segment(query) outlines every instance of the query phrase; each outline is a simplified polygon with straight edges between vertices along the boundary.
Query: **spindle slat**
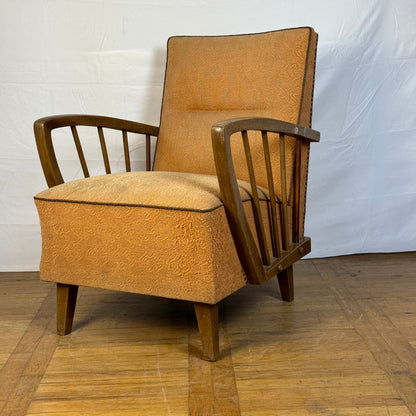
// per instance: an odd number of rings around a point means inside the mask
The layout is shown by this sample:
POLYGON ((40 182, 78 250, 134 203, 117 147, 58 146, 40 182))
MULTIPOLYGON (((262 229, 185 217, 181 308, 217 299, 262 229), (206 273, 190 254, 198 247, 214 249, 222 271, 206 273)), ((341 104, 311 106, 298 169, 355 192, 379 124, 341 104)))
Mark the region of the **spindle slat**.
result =
POLYGON ((281 207, 282 229, 282 241, 283 249, 286 250, 289 248, 289 229, 288 225, 287 204, 286 174, 286 162, 285 135, 279 132, 279 142, 280 164, 281 186, 281 194, 282 202, 280 206, 281 207))
POLYGON ((103 132, 103 128, 99 126, 100 127, 97 127, 100 143, 102 152, 103 158, 106 174, 110 174, 111 172, 110 164, 109 160, 108 153, 105 141, 104 133, 103 132))
POLYGON ((267 244, 262 215, 255 176, 254 168, 251 153, 247 131, 242 131, 242 136, 244 147, 251 188, 252 197, 253 211, 258 239, 260 251, 262 258, 263 264, 270 265, 270 256, 267 244))
POLYGON ((276 208, 277 198, 275 192, 273 176, 271 159, 269 145, 269 139, 267 131, 262 131, 263 147, 264 152, 268 186, 270 201, 270 210, 271 214, 270 225, 270 229, 272 240, 272 245, 273 255, 276 257, 280 256, 281 251, 279 235, 279 230, 277 212, 276 208))
POLYGON ((146 171, 151 171, 151 136, 148 134, 146 134, 146 171))
POLYGON ((124 156, 125 158, 126 172, 131 172, 131 168, 130 157, 129 148, 127 131, 125 130, 122 131, 123 140, 124 156))
POLYGON ((86 178, 90 176, 85 158, 82 147, 76 127, 77 126, 71 126, 71 130, 74 141, 79 159, 80 161, 84 176, 86 178))
POLYGON ((301 214, 300 216, 301 180, 301 171, 300 167, 302 162, 301 156, 302 152, 302 143, 298 141, 296 145, 295 164, 296 168, 294 174, 294 193, 293 202, 292 221, 293 227, 292 235, 292 239, 294 243, 298 243, 300 231, 299 232, 301 214))

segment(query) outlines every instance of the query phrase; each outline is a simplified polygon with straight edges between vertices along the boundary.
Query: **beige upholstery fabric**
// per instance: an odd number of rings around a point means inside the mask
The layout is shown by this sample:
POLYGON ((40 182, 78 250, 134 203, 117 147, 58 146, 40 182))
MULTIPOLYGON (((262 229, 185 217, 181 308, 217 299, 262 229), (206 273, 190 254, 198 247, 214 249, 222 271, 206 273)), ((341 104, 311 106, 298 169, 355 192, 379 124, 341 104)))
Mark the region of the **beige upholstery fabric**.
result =
MULTIPOLYGON (((105 175, 66 183, 41 192, 35 198, 41 222, 43 246, 41 268, 42 280, 142 293, 214 304, 246 284, 231 236, 220 195, 217 178, 209 175, 157 172, 135 172, 131 173, 105 175)), ((248 184, 241 183, 241 196, 246 202, 248 213, 251 209, 248 184)))

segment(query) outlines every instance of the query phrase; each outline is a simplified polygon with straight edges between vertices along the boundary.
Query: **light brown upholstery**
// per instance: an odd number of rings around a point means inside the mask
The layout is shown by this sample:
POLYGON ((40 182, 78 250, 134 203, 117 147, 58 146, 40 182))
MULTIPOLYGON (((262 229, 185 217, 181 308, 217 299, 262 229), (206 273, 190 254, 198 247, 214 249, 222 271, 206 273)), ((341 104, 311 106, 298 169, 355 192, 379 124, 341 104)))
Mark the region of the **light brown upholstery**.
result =
MULTIPOLYGON (((235 249, 221 199, 216 176, 195 174, 156 172, 133 172, 94 177, 66 183, 41 192, 35 198, 41 220, 43 244, 41 274, 43 280, 148 294, 205 303, 215 304, 247 283, 235 249)), ((242 183, 241 193, 249 214, 251 210, 248 184, 242 183)))
MULTIPOLYGON (((317 36, 313 29, 305 27, 250 35, 199 37, 172 37, 168 43, 168 58, 161 121, 153 170, 216 174, 210 137, 210 127, 218 121, 243 117, 267 117, 299 124, 309 127, 311 123, 312 103, 317 36)), ((262 146, 257 134, 252 132, 251 146, 259 185, 267 185, 262 146)), ((240 142, 233 147, 233 159, 238 179, 248 180, 244 151, 240 142)), ((293 172, 295 142, 289 140, 289 147, 286 152, 286 164, 289 172, 293 172)), ((278 171, 280 163, 277 147, 271 149, 274 170, 278 171)), ((303 186, 306 193, 307 166, 303 166, 303 186)), ((279 192, 280 179, 277 175, 275 182, 277 194, 279 192)), ((304 208, 307 196, 303 194, 301 204, 304 208)), ((289 189, 293 179, 290 174, 287 178, 289 189)), ((307 163, 310 155, 304 154, 302 160, 307 163)), ((300 228, 303 233, 303 221, 300 228)))
MULTIPOLYGON (((40 273, 43 280, 78 285, 104 288, 160 296, 210 304, 215 304, 247 283, 235 249, 225 214, 216 176, 167 172, 133 172, 99 176, 70 182, 42 191, 35 198, 42 226, 43 249, 40 273)), ((251 206, 250 185, 240 180, 240 190, 251 225, 255 230, 251 206)), ((267 191, 259 187, 263 204, 263 219, 268 222, 267 199, 267 191)))
MULTIPOLYGON (((162 116, 154 167, 155 170, 216 174, 210 138, 210 127, 218 121, 249 116, 268 117, 295 123, 299 122, 301 104, 307 55, 311 33, 309 28, 252 35, 216 37, 175 37, 170 39, 168 45, 168 58, 162 116)), ((240 179, 247 179, 245 158, 241 147, 234 159, 237 175, 240 179)), ((260 165, 264 166, 263 150, 253 150, 260 165)), ((288 154, 288 163, 293 163, 293 155, 288 154)), ((266 182, 264 178, 259 184, 265 186, 266 182)), ((306 126, 311 121, 307 117, 306 126)))
MULTIPOLYGON (((214 305, 247 283, 231 233, 217 178, 211 141, 211 126, 223 120, 244 117, 264 117, 283 120, 309 127, 311 121, 314 63, 317 37, 312 28, 298 28, 251 35, 200 37, 172 37, 168 43, 168 56, 160 126, 154 163, 153 172, 130 172, 100 176, 63 183, 52 148, 49 130, 66 125, 75 126, 70 115, 63 122, 57 118, 35 124, 38 147, 46 177, 51 188, 38 194, 35 199, 39 214, 42 233, 42 256, 40 270, 42 279, 72 286, 84 285, 186 300, 208 305, 214 305)), ((285 160, 289 205, 298 204, 301 220, 298 234, 303 235, 309 142, 298 147, 294 138, 287 136, 285 160), (295 201, 294 170, 300 168, 300 197, 295 201)), ((258 231, 253 215, 252 194, 244 149, 239 138, 232 140, 234 165, 245 212, 253 235, 258 231)), ((261 213, 264 223, 269 225, 270 207, 266 168, 260 132, 249 132, 250 144, 260 197, 261 213)), ((274 172, 280 172, 279 134, 270 133, 271 164, 274 172)), ((279 205, 282 198, 282 185, 278 173, 274 183, 279 205)), ((288 219, 290 236, 294 219, 290 210, 288 219)), ((118 123, 113 119, 108 122, 112 129, 118 123)), ((269 232, 266 237, 269 244, 273 238, 269 232)))

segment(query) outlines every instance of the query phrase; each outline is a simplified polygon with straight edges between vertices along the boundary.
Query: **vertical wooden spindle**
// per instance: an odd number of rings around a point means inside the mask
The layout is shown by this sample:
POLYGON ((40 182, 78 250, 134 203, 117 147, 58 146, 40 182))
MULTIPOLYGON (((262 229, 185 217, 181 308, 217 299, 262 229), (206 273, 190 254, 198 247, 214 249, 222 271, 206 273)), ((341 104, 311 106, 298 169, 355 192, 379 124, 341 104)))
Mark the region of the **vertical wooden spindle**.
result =
POLYGON ((269 140, 268 135, 266 131, 262 131, 263 146, 264 152, 266 169, 268 185, 270 200, 271 224, 271 231, 272 243, 273 255, 276 257, 280 256, 281 250, 280 246, 279 231, 277 212, 276 208, 277 198, 275 192, 273 176, 272 168, 269 145, 269 140))
POLYGON ((300 208, 301 176, 301 167, 302 159, 301 161, 302 145, 299 139, 296 143, 295 163, 294 186, 293 208, 292 215, 292 220, 293 228, 292 232, 293 236, 292 238, 294 243, 298 243, 300 230, 299 231, 300 219, 300 208))
POLYGON ((130 156, 129 149, 128 138, 127 131, 123 130, 122 132, 123 138, 124 156, 125 160, 126 172, 130 172, 131 170, 130 156))
POLYGON ((74 141, 79 159, 80 161, 84 176, 86 178, 90 176, 85 158, 82 147, 76 127, 77 126, 71 126, 71 130, 74 141))
POLYGON ((281 187, 281 195, 282 201, 281 206, 282 230, 282 237, 283 249, 287 250, 289 246, 289 229, 288 225, 287 204, 286 176, 286 162, 285 141, 285 137, 283 133, 279 133, 279 139, 280 161, 281 187))
POLYGON ((151 171, 151 139, 149 134, 146 134, 146 171, 151 171))
POLYGON ((111 173, 110 164, 104 135, 102 127, 97 127, 100 142, 103 158, 106 173, 109 174, 111 173))
POLYGON ((246 158, 247 166, 250 180, 252 197, 253 207, 253 211, 261 256, 262 256, 263 263, 269 265, 270 263, 270 256, 267 244, 262 216, 258 194, 253 163, 251 153, 248 137, 247 131, 242 131, 242 136, 246 158))

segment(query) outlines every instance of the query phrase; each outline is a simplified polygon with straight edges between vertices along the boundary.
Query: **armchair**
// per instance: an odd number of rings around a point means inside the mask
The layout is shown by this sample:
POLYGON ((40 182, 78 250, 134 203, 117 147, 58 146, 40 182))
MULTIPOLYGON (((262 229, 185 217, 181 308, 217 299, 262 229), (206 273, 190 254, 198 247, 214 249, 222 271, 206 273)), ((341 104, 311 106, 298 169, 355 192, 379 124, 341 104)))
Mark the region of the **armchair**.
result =
POLYGON ((283 300, 293 301, 293 263, 310 252, 310 240, 303 232, 310 142, 319 141, 319 133, 310 129, 317 34, 310 28, 297 28, 249 35, 172 37, 169 42, 160 127, 107 117, 84 115, 51 116, 36 121, 33 128, 43 170, 49 188, 35 196, 42 232, 41 280, 57 282, 57 330, 62 336, 71 332, 78 289, 82 285, 185 300, 193 302, 200 332, 204 358, 213 361, 219 357, 218 326, 218 302, 247 284, 259 284, 277 275, 283 300), (85 178, 64 183, 53 146, 53 131, 62 128, 70 129, 85 178), (77 126, 95 126, 107 175, 90 177, 77 126), (105 137, 106 129, 119 130, 124 152, 126 173, 112 173, 105 137), (132 172, 129 153, 129 133, 142 134, 146 139, 147 172, 132 172), (153 165, 150 156, 151 136, 158 137, 153 165))

